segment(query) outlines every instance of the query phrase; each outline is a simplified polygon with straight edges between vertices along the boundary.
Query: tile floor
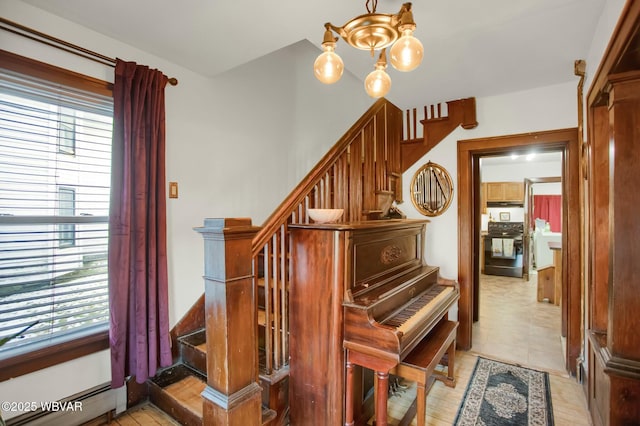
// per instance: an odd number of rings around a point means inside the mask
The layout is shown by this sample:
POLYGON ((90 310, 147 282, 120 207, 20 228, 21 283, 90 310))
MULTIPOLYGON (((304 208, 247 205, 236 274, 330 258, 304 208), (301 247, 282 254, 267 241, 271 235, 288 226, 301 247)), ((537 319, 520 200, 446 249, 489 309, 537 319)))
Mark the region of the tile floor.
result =
POLYGON ((488 275, 481 275, 479 319, 473 326, 473 336, 472 347, 474 352, 521 364, 533 368, 565 374, 563 344, 560 333, 561 325, 561 306, 545 302, 537 302, 537 274, 533 273, 528 281, 517 278, 488 275))

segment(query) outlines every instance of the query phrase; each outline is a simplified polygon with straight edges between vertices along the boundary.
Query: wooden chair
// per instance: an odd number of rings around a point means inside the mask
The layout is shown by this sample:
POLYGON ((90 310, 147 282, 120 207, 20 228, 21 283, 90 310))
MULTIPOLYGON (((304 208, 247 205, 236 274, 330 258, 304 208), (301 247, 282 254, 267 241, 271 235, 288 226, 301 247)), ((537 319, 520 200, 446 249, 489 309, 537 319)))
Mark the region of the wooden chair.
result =
POLYGON ((538 269, 537 273, 538 277, 537 286, 537 301, 542 303, 546 299, 551 303, 558 304, 560 301, 555 299, 556 290, 555 292, 556 283, 555 281, 556 271, 555 267, 550 265, 546 267, 538 269))

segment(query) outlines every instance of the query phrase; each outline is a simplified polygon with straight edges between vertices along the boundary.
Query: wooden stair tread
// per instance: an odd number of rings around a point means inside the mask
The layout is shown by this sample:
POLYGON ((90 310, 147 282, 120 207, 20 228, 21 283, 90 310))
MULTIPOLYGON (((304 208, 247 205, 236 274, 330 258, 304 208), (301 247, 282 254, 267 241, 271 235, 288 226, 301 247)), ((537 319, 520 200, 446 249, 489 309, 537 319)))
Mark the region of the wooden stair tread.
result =
POLYGON ((191 411, 201 417, 203 413, 203 400, 201 395, 206 386, 205 382, 194 376, 187 376, 180 380, 165 387, 164 386, 164 391, 191 411))
POLYGON ((449 120, 450 117, 448 116, 442 116, 444 117, 439 117, 427 118, 423 120, 420 120, 421 123, 436 122, 441 121, 445 121, 449 120))
MULTIPOLYGON (((203 400, 202 393, 207 386, 205 380, 199 376, 195 375, 183 366, 178 366, 172 369, 176 372, 168 374, 175 378, 181 377, 174 382, 167 384, 167 381, 172 379, 165 377, 164 381, 156 378, 151 379, 150 386, 157 391, 152 391, 152 397, 151 401, 161 410, 168 414, 180 424, 201 424, 203 417, 203 400), (158 392, 164 396, 158 397, 158 392), (155 393, 156 398, 152 398, 155 393), (164 386, 161 382, 165 382, 164 386)), ((262 404, 262 425, 271 425, 273 421, 277 418, 277 412, 262 404)))
POLYGON ((275 420, 277 416, 277 412, 264 406, 262 406, 262 425, 266 425, 270 424, 273 420, 275 420))

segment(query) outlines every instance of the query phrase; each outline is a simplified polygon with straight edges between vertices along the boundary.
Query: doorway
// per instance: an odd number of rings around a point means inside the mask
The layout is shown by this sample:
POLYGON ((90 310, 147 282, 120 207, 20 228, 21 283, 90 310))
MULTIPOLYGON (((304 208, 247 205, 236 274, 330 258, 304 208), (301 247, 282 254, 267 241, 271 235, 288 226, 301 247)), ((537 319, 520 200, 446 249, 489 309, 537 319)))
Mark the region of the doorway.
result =
MULTIPOLYGON (((524 232, 525 249, 526 254, 524 264, 524 275, 528 278, 530 271, 534 268, 537 270, 541 266, 545 266, 550 262, 547 260, 542 264, 535 259, 536 247, 537 242, 534 237, 536 232, 546 232, 546 229, 540 229, 536 224, 536 212, 534 208, 535 195, 558 195, 562 197, 561 185, 562 179, 560 176, 548 176, 544 177, 524 178, 525 201, 524 232), (545 187, 551 187, 551 190, 544 190, 545 187)), ((546 215, 543 219, 547 220, 547 224, 549 219, 546 215)), ((555 228, 547 231, 559 230, 555 228)))
POLYGON ((496 137, 458 141, 458 221, 459 225, 458 246, 458 278, 460 285, 458 347, 467 350, 472 347, 473 306, 474 296, 478 291, 480 272, 478 257, 479 250, 481 218, 480 209, 480 157, 492 155, 505 155, 515 149, 534 148, 539 151, 562 151, 564 157, 562 191, 566 195, 563 200, 562 223, 563 232, 562 243, 563 285, 562 309, 567 312, 566 368, 571 374, 576 374, 576 361, 580 355, 581 331, 581 289, 579 256, 580 238, 579 171, 579 153, 577 128, 496 137))
POLYGON ((542 251, 547 240, 561 238, 561 232, 552 232, 544 227, 543 220, 549 227, 552 222, 554 231, 561 231, 560 209, 554 210, 550 216, 548 198, 558 202, 562 197, 561 179, 563 159, 561 151, 539 152, 528 146, 511 151, 506 155, 484 156, 480 158, 481 204, 483 216, 480 243, 479 260, 480 273, 478 281, 478 291, 474 295, 474 320, 472 328, 472 348, 474 352, 485 356, 548 371, 566 372, 565 366, 564 345, 561 332, 561 309, 558 302, 538 293, 538 276, 536 266, 543 268, 543 284, 547 272, 556 269, 548 261, 548 256, 553 262, 553 255, 550 249, 542 251), (518 253, 519 261, 512 260, 519 273, 513 274, 505 257, 505 242, 514 244, 513 254, 518 253), (502 244, 503 249, 494 254, 493 244, 502 244), (503 199, 499 198, 501 186, 511 188, 509 192, 502 190, 503 199), (515 250, 519 242, 522 249, 515 250), (534 210, 534 199, 538 202, 534 210))

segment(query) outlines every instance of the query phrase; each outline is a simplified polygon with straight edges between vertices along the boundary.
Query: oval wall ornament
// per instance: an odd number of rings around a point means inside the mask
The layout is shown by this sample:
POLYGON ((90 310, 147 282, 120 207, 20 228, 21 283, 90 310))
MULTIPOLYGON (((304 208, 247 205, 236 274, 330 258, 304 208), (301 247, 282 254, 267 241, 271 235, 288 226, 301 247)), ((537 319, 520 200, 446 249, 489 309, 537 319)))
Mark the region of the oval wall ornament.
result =
POLYGON ((416 171, 412 180, 410 189, 411 193, 411 199, 416 209, 424 215, 432 217, 440 215, 449 207, 453 196, 453 184, 449 173, 441 166, 435 163, 429 162, 416 171))

